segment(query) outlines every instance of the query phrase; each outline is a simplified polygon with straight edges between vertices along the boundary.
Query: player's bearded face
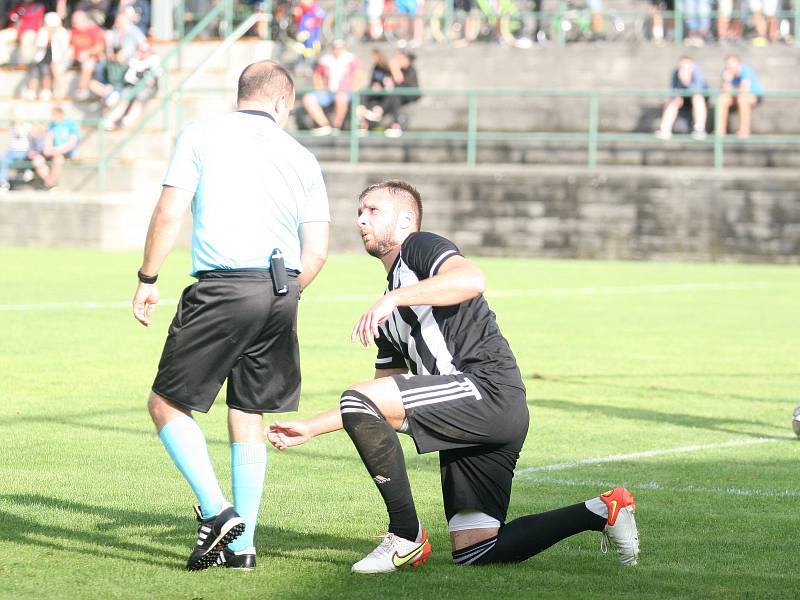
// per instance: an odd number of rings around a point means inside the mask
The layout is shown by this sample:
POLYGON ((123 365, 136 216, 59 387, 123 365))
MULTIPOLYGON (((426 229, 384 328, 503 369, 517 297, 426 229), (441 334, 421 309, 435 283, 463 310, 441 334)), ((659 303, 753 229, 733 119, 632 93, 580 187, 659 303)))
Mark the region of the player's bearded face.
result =
POLYGON ((366 252, 374 257, 380 258, 385 255, 398 245, 395 233, 397 228, 398 214, 393 205, 374 201, 369 197, 359 208, 358 225, 366 252))

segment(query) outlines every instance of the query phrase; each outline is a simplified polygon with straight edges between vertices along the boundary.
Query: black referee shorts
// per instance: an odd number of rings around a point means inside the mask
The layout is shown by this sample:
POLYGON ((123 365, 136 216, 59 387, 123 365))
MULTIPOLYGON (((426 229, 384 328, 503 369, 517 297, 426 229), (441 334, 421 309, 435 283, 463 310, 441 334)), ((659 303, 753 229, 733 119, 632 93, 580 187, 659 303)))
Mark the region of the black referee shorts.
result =
POLYGON ((226 402, 229 407, 251 412, 284 412, 296 410, 299 402, 300 386, 299 349, 296 330, 299 290, 296 277, 289 276, 289 294, 282 296, 274 295, 270 271, 257 269, 211 271, 202 274, 199 280, 184 290, 166 340, 152 390, 169 401, 192 410, 207 412, 227 378, 226 402))
POLYGON ((527 434, 529 417, 524 387, 501 384, 470 374, 451 375, 397 375, 393 377, 400 390, 410 431, 420 454, 439 451, 442 492, 446 517, 448 521, 460 510, 471 509, 478 510, 495 518, 504 523, 507 515, 515 467, 527 434))

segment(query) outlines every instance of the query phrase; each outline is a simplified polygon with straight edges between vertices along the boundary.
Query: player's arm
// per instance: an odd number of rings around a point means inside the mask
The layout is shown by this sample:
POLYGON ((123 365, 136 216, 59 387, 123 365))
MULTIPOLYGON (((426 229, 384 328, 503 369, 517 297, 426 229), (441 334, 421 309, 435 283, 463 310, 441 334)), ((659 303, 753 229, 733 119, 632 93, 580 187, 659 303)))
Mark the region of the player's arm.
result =
MULTIPOLYGON (((278 450, 282 450, 305 443, 312 438, 320 435, 340 430, 343 426, 340 411, 339 407, 300 421, 275 422, 265 429, 265 434, 272 445, 278 450)), ((406 368, 375 369, 375 379, 408 373, 406 368)))
POLYGON ((443 306, 450 306, 462 303, 478 296, 484 292, 486 283, 484 273, 473 263, 460 255, 454 254, 443 260, 435 275, 410 286, 398 288, 387 293, 365 312, 352 331, 351 341, 360 340, 366 348, 379 334, 379 325, 387 319, 395 308, 420 305, 443 306))
POLYGON ((302 223, 300 227, 302 272, 298 278, 301 291, 307 287, 320 271, 327 260, 330 224, 322 221, 302 223))
MULTIPOLYGON (((163 186, 161 195, 152 214, 146 239, 143 262, 140 270, 144 275, 153 276, 158 274, 163 263, 174 245, 179 232, 182 218, 193 197, 193 193, 185 190, 169 186, 163 186)), ((150 326, 150 317, 160 298, 156 284, 150 284, 139 282, 133 301, 133 315, 144 326, 150 326)))

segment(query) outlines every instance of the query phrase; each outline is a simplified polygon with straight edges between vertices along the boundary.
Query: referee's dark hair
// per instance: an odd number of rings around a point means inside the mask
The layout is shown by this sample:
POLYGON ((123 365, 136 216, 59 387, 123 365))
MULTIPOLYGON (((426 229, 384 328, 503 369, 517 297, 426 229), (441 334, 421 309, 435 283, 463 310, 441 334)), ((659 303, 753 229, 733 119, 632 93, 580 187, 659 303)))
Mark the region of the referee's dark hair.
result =
POLYGON ((256 100, 269 100, 277 98, 284 94, 289 95, 294 92, 294 84, 291 74, 277 62, 270 60, 265 60, 249 64, 242 72, 238 81, 237 101, 256 100))
POLYGON ((413 185, 401 180, 385 180, 385 181, 373 184, 364 189, 359 196, 359 203, 368 195, 375 191, 386 190, 393 196, 406 202, 412 210, 416 219, 417 230, 421 229, 423 213, 421 195, 413 185))

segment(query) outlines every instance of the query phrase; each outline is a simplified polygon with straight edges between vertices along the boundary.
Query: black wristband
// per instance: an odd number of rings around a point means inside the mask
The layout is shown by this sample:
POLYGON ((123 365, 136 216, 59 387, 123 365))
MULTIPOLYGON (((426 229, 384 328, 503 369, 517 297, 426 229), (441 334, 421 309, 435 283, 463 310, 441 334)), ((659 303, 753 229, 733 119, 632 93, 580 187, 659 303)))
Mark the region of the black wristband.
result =
POLYGON ((138 278, 141 283, 150 284, 155 284, 158 278, 157 274, 152 276, 144 274, 140 268, 137 274, 138 278))

